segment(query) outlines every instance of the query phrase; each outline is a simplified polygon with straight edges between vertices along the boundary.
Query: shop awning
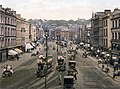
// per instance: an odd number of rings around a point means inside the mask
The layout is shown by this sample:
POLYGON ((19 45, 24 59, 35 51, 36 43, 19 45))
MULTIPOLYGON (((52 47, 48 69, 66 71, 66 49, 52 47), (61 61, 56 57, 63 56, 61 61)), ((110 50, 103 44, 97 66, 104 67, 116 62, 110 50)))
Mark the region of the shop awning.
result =
POLYGON ((25 47, 26 51, 28 49, 33 49, 33 46, 29 43, 27 43, 25 47))
POLYGON ((9 50, 8 53, 8 55, 14 55, 19 54, 17 52, 13 50, 9 50))
POLYGON ((17 48, 13 50, 17 51, 16 52, 20 54, 21 52, 22 54, 22 50, 21 50, 17 48))

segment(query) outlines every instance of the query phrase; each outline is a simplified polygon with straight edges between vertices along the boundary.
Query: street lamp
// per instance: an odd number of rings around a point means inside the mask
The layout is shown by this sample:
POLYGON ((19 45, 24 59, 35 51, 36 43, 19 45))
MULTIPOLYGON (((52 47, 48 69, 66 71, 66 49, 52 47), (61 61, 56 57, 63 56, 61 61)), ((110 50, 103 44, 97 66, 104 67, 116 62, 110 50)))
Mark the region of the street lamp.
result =
POLYGON ((105 52, 100 53, 102 54, 102 59, 104 59, 105 53, 105 52))
MULTIPOLYGON (((98 48, 97 52, 98 58, 100 54, 100 50, 98 48)), ((103 54, 104 54, 104 53, 103 52, 103 54)))
POLYGON ((107 60, 107 70, 108 68, 108 62, 110 55, 111 54, 106 54, 107 60))
MULTIPOLYGON (((98 48, 97 53, 100 53, 100 50, 98 48)), ((103 52, 103 54, 104 54, 104 53, 103 52)))
POLYGON ((46 41, 46 50, 45 48, 46 52, 45 65, 47 68, 45 72, 44 70, 45 74, 45 78, 44 76, 45 80, 45 89, 47 89, 46 82, 46 77, 48 76, 46 76, 48 69, 47 60, 48 62, 48 38, 49 34, 48 31, 48 27, 49 26, 45 25, 43 27, 45 33, 46 41))
POLYGON ((114 56, 112 58, 114 61, 114 67, 113 78, 115 78, 115 71, 117 66, 115 66, 119 63, 115 62, 117 58, 118 57, 114 56))
POLYGON ((91 51, 92 50, 95 48, 91 47, 91 51))
POLYGON ((3 22, 1 25, 1 35, 0 44, 1 42, 0 49, 0 62, 2 62, 2 51, 4 38, 3 37, 3 29, 4 31, 3 22))
POLYGON ((105 52, 102 52, 102 69, 104 69, 104 58, 105 52))
POLYGON ((58 31, 56 35, 57 37, 57 61, 58 59, 58 43, 59 33, 58 31))

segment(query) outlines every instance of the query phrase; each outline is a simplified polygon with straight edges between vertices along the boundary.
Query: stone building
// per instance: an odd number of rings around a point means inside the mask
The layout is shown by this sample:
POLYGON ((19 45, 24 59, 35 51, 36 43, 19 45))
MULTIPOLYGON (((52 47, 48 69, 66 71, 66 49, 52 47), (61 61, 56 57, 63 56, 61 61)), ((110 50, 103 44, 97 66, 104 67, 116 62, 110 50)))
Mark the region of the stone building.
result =
POLYGON ((111 52, 113 56, 117 56, 119 60, 119 64, 120 62, 120 9, 117 8, 113 10, 115 11, 112 12, 111 20, 112 22, 112 26, 111 30, 112 34, 111 45, 111 50, 112 48, 111 52))
POLYGON ((16 37, 17 47, 23 50, 24 52, 25 40, 25 31, 24 22, 24 18, 22 18, 20 14, 18 14, 16 15, 17 19, 17 27, 16 25, 17 36, 16 37))
POLYGON ((102 17, 102 30, 100 31, 103 31, 99 34, 102 34, 102 39, 99 40, 101 40, 100 44, 101 42, 101 48, 102 46, 104 50, 109 50, 109 49, 111 46, 111 37, 112 39, 111 28, 112 25, 111 20, 111 12, 112 14, 111 10, 106 10, 105 9, 104 14, 102 17))
POLYGON ((0 61, 4 61, 4 60, 9 58, 8 53, 9 50, 17 46, 15 45, 17 44, 16 41, 16 11, 11 10, 11 8, 3 8, 1 4, 0 7, 0 61))
POLYGON ((36 26, 32 25, 31 26, 31 30, 30 34, 31 32, 31 37, 30 41, 35 42, 36 42, 36 26))
POLYGON ((104 13, 105 12, 99 12, 95 13, 93 16, 92 14, 91 23, 91 35, 92 45, 95 47, 99 47, 100 45, 100 36, 101 38, 100 30, 102 27, 101 28, 102 17, 104 13))

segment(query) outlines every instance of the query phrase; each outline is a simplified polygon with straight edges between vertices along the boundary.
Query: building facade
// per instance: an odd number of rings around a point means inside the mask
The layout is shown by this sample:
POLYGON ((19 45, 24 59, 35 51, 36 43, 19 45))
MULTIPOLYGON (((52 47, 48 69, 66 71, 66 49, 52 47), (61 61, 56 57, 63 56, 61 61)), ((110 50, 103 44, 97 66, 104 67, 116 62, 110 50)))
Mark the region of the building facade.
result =
POLYGON ((85 34, 85 43, 90 43, 90 37, 91 31, 91 27, 87 27, 86 25, 85 34))
POLYGON ((112 33, 111 46, 112 51, 111 49, 112 56, 117 56, 119 60, 120 63, 120 9, 116 8, 116 10, 115 8, 112 14, 111 20, 112 22, 112 26, 111 31, 112 33))
POLYGON ((23 24, 25 26, 23 26, 25 30, 24 29, 25 33, 25 44, 30 42, 30 24, 25 18, 23 24))
POLYGON ((101 46, 102 46, 104 50, 108 50, 111 46, 111 37, 112 39, 111 28, 112 25, 111 20, 111 10, 106 10, 105 9, 104 14, 102 17, 102 37, 101 41, 102 39, 101 44, 102 42, 101 46))
POLYGON ((101 19, 104 13, 102 12, 98 12, 96 13, 92 16, 91 23, 91 29, 92 33, 91 31, 92 35, 91 33, 92 39, 91 37, 92 41, 92 45, 95 47, 99 47, 100 45, 100 39, 101 35, 100 32, 101 24, 100 26, 101 22, 100 24, 101 20, 101 19))
POLYGON ((1 4, 0 7, 0 42, 1 40, 0 45, 0 61, 4 61, 4 60, 9 58, 8 54, 8 50, 12 49, 12 48, 16 47, 16 43, 17 45, 16 40, 16 11, 11 10, 11 8, 3 8, 1 4))
POLYGON ((64 28, 63 28, 60 33, 61 37, 61 40, 66 41, 70 40, 71 39, 70 36, 70 29, 64 28))
POLYGON ((35 42, 36 42, 36 26, 32 25, 31 26, 31 30, 30 34, 31 32, 31 37, 30 41, 35 42))

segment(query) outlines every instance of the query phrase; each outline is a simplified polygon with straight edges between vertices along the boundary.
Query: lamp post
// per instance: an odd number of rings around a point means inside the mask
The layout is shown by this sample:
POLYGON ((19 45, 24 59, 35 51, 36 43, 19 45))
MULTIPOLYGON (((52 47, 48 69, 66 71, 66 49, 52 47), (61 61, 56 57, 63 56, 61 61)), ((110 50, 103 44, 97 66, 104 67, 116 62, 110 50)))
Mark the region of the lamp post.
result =
POLYGON ((79 26, 78 30, 77 39, 77 44, 81 43, 80 42, 80 30, 81 30, 79 26))
POLYGON ((0 41, 1 42, 0 49, 0 62, 2 62, 2 51, 4 38, 3 37, 3 29, 4 31, 3 22, 1 25, 1 33, 2 31, 1 36, 2 34, 0 41))
MULTIPOLYGON (((97 53, 99 56, 100 51, 98 48, 97 53)), ((104 54, 104 53, 103 52, 103 54, 104 54)))
MULTIPOLYGON (((113 74, 113 78, 115 78, 115 73, 117 62, 114 62, 114 69, 113 74)), ((115 55, 114 57, 111 58, 115 61, 117 58, 115 55)))
POLYGON ((107 62, 107 70, 108 68, 108 62, 110 55, 111 54, 106 54, 107 62))
POLYGON ((111 58, 114 60, 114 72, 116 68, 116 65, 119 63, 115 60, 117 60, 117 57, 115 56, 111 58))
POLYGON ((46 76, 48 69, 48 67, 47 63, 48 59, 48 37, 49 33, 48 32, 48 28, 47 27, 49 26, 46 25, 44 26, 43 27, 45 33, 46 43, 46 50, 45 48, 46 52, 45 65, 47 69, 45 69, 47 70, 43 72, 45 72, 45 78, 44 76, 45 80, 45 89, 47 89, 46 79, 47 75, 46 76))
POLYGON ((98 58, 100 55, 100 50, 98 48, 97 52, 98 58))
POLYGON ((102 52, 102 69, 104 69, 104 58, 105 52, 102 52))
POLYGON ((102 58, 104 59, 105 52, 102 52, 102 58))
POLYGON ((59 33, 58 31, 56 35, 57 37, 57 61, 58 59, 58 43, 59 33))
POLYGON ((91 47, 91 51, 92 50, 95 48, 91 47))

